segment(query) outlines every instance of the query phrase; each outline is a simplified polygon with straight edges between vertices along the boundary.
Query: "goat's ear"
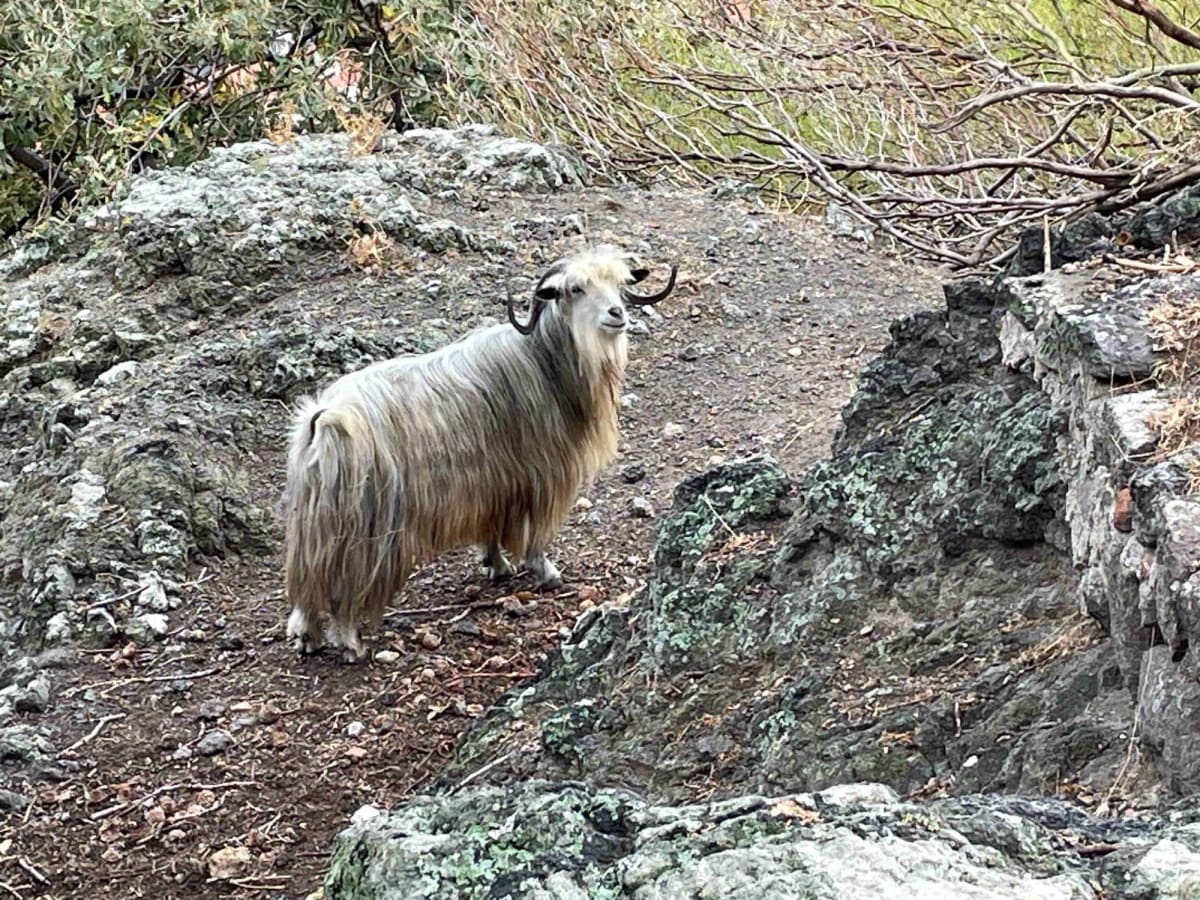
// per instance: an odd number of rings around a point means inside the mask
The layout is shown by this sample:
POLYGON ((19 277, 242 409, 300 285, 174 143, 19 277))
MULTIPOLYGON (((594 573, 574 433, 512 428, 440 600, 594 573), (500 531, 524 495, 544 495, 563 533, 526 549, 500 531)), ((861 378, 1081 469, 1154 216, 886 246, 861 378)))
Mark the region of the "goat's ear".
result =
POLYGON ((550 284, 538 288, 535 292, 535 297, 541 300, 548 301, 554 299, 558 294, 558 284, 550 284))
POLYGON ((650 270, 646 268, 634 268, 630 270, 632 278, 631 283, 639 283, 649 276, 650 270))

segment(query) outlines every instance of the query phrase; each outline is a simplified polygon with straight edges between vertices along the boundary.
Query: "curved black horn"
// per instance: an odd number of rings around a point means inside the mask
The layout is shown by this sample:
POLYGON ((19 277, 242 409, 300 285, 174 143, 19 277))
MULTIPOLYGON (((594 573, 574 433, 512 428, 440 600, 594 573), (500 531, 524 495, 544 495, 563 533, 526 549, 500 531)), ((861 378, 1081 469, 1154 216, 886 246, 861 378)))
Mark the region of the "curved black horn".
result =
POLYGON ((529 335, 533 333, 546 303, 539 298, 535 298, 532 305, 530 318, 527 324, 522 325, 518 320, 515 313, 515 299, 512 294, 510 287, 506 279, 505 286, 507 301, 507 311, 509 320, 515 329, 523 335, 529 335))
POLYGON ((668 282, 665 288, 659 292, 651 295, 640 295, 622 287, 622 296, 627 303, 636 306, 644 306, 656 303, 667 297, 671 292, 675 285, 678 267, 673 264, 668 282))

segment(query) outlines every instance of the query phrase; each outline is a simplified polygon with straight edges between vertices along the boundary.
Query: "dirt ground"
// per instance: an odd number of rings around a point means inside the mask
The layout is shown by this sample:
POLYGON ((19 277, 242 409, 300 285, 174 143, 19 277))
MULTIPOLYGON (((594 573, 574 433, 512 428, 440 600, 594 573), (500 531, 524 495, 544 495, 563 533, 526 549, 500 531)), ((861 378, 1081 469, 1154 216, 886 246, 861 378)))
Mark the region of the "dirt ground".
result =
MULTIPOLYGON (((648 577, 655 519, 637 515, 630 503, 640 496, 661 516, 676 482, 720 459, 767 450, 794 472, 823 455, 860 366, 883 346, 893 317, 941 301, 935 276, 902 259, 870 253, 859 242, 831 238, 818 222, 747 213, 741 205, 683 193, 660 196, 647 212, 620 191, 551 198, 537 211, 548 216, 578 212, 648 236, 656 246, 678 248, 682 283, 646 334, 632 337, 620 457, 578 503, 553 550, 568 584, 556 593, 534 594, 525 576, 500 586, 485 582, 465 552, 449 555, 416 575, 379 631, 366 635, 374 659, 356 668, 329 654, 301 660, 285 640, 279 557, 197 560, 169 642, 86 652, 57 686, 53 708, 36 720, 52 729, 58 758, 78 763, 66 780, 32 787, 32 804, 0 827, 0 895, 24 898, 193 897, 305 897, 320 885, 332 837, 363 804, 392 807, 420 789, 452 752, 458 737, 499 694, 533 676, 581 611, 594 603, 627 600, 648 577)), ((333 276, 273 305, 301 302, 366 322, 382 312, 370 298, 387 294, 389 275, 372 282, 345 266, 333 276)), ((284 413, 248 463, 265 506, 281 489, 284 413)), ((228 327, 259 328, 274 315, 269 306, 228 327)), ((516 210, 499 203, 479 214, 501 222, 516 210)), ((405 311, 415 317, 445 315, 433 307, 405 311)))

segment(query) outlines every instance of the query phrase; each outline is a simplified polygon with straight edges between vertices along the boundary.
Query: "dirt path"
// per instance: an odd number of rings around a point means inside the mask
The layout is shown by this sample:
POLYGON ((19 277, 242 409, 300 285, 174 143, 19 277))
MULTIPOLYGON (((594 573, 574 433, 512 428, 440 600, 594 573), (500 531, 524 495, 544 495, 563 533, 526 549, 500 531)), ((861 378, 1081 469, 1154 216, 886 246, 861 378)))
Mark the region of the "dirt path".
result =
MULTIPOLYGON (((37 719, 52 730, 60 760, 74 761, 66 779, 35 787, 32 804, 0 830, 0 892, 17 897, 303 897, 318 886, 332 836, 361 805, 394 806, 427 780, 452 751, 458 736, 499 693, 535 674, 550 649, 587 605, 629 597, 648 575, 655 520, 634 514, 632 500, 642 497, 661 515, 678 480, 720 459, 767 450, 794 472, 823 455, 858 368, 884 344, 893 317, 941 299, 935 278, 899 260, 866 253, 861 244, 829 238, 820 224, 751 213, 739 203, 686 194, 591 191, 550 198, 531 209, 518 198, 491 201, 478 215, 492 224, 525 220, 528 240, 567 248, 579 238, 554 235, 553 223, 580 213, 591 237, 629 245, 641 237, 681 265, 682 284, 647 333, 633 336, 620 458, 581 499, 553 550, 569 584, 555 595, 529 594, 525 578, 500 587, 484 583, 463 552, 444 558, 415 576, 382 631, 368 635, 375 662, 349 667, 329 656, 301 661, 283 639, 279 557, 213 560, 197 565, 167 642, 86 653, 58 688, 53 709, 37 719)), ((375 281, 345 268, 235 322, 212 324, 231 333, 265 327, 289 310, 354 326, 394 319, 403 327, 426 317, 449 317, 453 334, 464 329, 448 303, 419 288, 437 276, 450 285, 439 297, 470 288, 470 258, 440 260, 445 272, 403 267, 375 281)), ((262 423, 256 448, 245 460, 257 502, 270 506, 281 485, 284 409, 267 403, 240 412, 262 423)))

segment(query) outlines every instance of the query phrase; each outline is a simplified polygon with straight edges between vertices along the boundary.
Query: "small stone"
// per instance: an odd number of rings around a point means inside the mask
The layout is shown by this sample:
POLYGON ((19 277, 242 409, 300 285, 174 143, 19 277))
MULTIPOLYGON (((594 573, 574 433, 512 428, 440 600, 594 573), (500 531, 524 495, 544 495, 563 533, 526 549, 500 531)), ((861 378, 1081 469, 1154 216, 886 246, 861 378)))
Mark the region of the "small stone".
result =
POLYGON ((358 761, 363 759, 368 755, 368 751, 364 748, 356 746, 350 746, 344 751, 344 755, 351 760, 358 761))
POLYGON ((662 429, 662 436, 669 439, 677 437, 681 435, 685 432, 684 426, 673 422, 667 422, 662 429))
POLYGON ((623 469, 621 473, 621 477, 624 482, 628 484, 634 484, 644 479, 646 474, 644 466, 637 464, 633 464, 623 469))
POLYGON ((50 706, 50 696, 51 688, 49 679, 44 672, 39 672, 27 685, 16 692, 13 698, 13 704, 16 712, 42 713, 50 706))
POLYGON ((1127 533, 1132 531, 1133 503, 1130 487, 1123 487, 1117 494, 1114 501, 1112 516, 1112 524, 1116 530, 1127 533))
POLYGON ((475 637, 481 636, 482 632, 478 624, 469 619, 464 619, 456 622, 451 625, 449 630, 455 633, 475 637))
POLYGON ((352 738, 356 738, 360 736, 365 729, 365 725, 362 722, 356 721, 348 724, 346 730, 347 735, 352 738))
POLYGON ((220 880, 228 880, 244 876, 249 873, 253 862, 253 856, 247 847, 227 847, 216 851, 208 860, 208 869, 210 877, 220 880))
POLYGON ((226 711, 226 705, 223 701, 216 699, 210 699, 202 703, 193 718, 198 721, 215 721, 223 715, 226 711))
POLYGON ((678 358, 683 361, 695 361, 701 356, 701 348, 697 345, 693 344, 685 347, 679 351, 678 358))
POLYGON ((620 401, 621 408, 630 408, 638 401, 638 394, 632 393, 627 393, 621 396, 620 401))
POLYGON ((183 746, 179 746, 172 754, 172 759, 176 761, 182 761, 192 758, 193 752, 189 747, 183 746))
POLYGON ((159 613, 146 613, 137 617, 136 621, 142 625, 149 634, 158 639, 166 637, 169 631, 169 621, 166 615, 159 613))
POLYGON ((271 725, 278 721, 281 717, 282 713, 278 706, 270 701, 266 701, 259 710, 257 716, 259 722, 266 725, 271 725))
POLYGON ((224 752, 233 744, 233 738, 228 732, 221 730, 215 730, 207 733, 200 739, 195 748, 196 752, 203 756, 212 756, 224 752))
POLYGON ((393 650, 384 649, 376 652, 374 655, 374 660, 383 664, 391 664, 396 662, 399 658, 400 654, 393 650))
POLYGON ((653 518, 655 514, 653 506, 649 501, 642 497, 636 497, 631 499, 630 504, 630 509, 635 518, 653 518))
POLYGON ((127 360, 113 366, 96 376, 95 383, 100 386, 112 386, 127 380, 137 372, 139 365, 137 361, 127 360))
POLYGON ((805 352, 804 348, 800 346, 796 346, 791 348, 787 350, 787 355, 796 358, 803 356, 805 352))
POLYGON ((416 632, 416 636, 419 644, 425 649, 432 650, 437 649, 441 644, 443 640, 440 634, 428 629, 421 629, 416 632))
POLYGON ((0 810, 15 812, 22 812, 28 804, 28 799, 20 794, 10 790, 0 789, 0 810))
POLYGON ((353 813, 350 820, 352 824, 358 824, 369 820, 381 815, 381 810, 370 804, 366 804, 353 813))
POLYGON ((580 510, 587 510, 592 509, 594 505, 593 501, 585 497, 579 497, 575 503, 575 507, 580 510))

